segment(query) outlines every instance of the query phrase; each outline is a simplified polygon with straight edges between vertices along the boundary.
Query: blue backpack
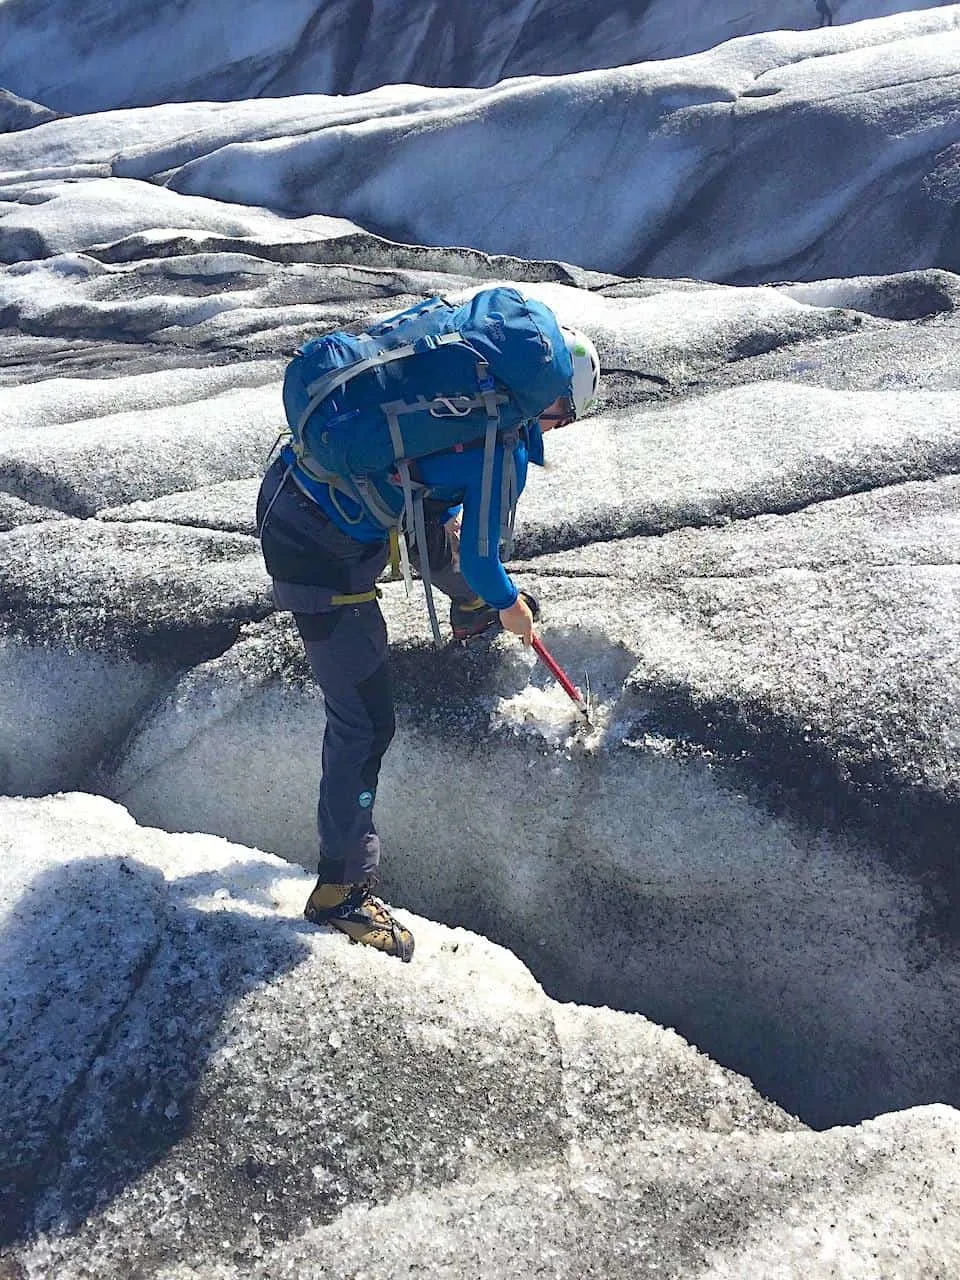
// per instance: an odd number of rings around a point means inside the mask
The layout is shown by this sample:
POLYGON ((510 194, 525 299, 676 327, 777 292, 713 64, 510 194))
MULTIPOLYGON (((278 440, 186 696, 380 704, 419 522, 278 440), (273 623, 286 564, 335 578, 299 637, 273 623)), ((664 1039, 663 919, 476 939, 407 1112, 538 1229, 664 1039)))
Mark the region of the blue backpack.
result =
MULTIPOLYGON (((338 331, 310 340, 294 355, 285 372, 283 399, 296 464, 312 479, 326 485, 335 504, 339 492, 350 497, 367 517, 387 530, 404 526, 421 548, 426 546, 422 501, 429 490, 414 477, 410 464, 423 457, 484 441, 479 554, 489 554, 488 531, 496 446, 504 447, 500 537, 511 540, 517 497, 513 452, 522 428, 558 396, 571 393, 572 361, 553 311, 509 286, 480 291, 460 307, 435 297, 388 318, 357 336, 338 331)), ((434 632, 439 637, 430 589, 426 552, 420 558, 434 632)), ((351 519, 338 503, 342 518, 351 519)))

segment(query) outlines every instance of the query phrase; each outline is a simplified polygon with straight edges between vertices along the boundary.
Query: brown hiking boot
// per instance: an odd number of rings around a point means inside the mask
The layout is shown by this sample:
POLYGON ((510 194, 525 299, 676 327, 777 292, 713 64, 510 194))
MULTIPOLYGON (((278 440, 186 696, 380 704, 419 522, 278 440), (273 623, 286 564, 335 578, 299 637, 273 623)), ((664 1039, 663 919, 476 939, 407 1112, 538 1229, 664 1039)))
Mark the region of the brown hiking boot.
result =
POLYGON ((371 893, 369 884, 348 884, 326 883, 322 873, 305 906, 304 917, 314 924, 329 924, 347 934, 351 942, 369 945, 407 962, 412 959, 414 948, 413 934, 395 919, 386 905, 371 893))

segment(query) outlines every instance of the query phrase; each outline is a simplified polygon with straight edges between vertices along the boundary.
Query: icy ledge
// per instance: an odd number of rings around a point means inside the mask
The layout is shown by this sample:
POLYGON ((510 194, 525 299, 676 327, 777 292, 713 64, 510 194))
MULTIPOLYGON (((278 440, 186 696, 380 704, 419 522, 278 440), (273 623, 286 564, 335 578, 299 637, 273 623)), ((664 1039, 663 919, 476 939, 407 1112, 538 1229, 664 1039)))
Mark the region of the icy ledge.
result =
POLYGON ((303 923, 299 913, 309 875, 274 857, 206 835, 174 835, 138 826, 124 809, 102 798, 74 795, 0 801, 0 1010, 7 1028, 0 1072, 0 1113, 4 1116, 1 1273, 21 1277, 306 1277, 356 1274, 507 1277, 536 1272, 558 1275, 768 1277, 771 1255, 781 1276, 955 1275, 960 1256, 959 1115, 947 1106, 921 1107, 849 1128, 813 1133, 679 1038, 636 1015, 555 1003, 513 955, 471 933, 412 918, 418 941, 416 963, 407 967, 303 923))

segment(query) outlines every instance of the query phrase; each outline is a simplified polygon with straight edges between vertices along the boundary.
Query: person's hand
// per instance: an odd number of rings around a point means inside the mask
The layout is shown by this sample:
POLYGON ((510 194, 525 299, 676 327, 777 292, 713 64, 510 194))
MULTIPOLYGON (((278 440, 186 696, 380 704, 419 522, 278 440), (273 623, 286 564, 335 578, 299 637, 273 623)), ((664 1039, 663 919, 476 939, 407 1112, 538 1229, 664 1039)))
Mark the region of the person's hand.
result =
POLYGON ((499 619, 504 629, 518 635, 521 639, 524 645, 528 647, 532 645, 534 617, 524 598, 521 594, 511 607, 499 611, 499 619))

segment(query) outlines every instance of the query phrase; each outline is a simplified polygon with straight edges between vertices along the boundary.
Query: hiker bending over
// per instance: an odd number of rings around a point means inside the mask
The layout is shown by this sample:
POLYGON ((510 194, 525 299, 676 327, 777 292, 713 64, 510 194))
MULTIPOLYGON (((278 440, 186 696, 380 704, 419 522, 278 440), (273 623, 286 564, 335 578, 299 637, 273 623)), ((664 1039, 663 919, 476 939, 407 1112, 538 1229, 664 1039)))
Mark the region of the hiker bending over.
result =
POLYGON ((337 332, 312 340, 291 360, 284 379, 284 404, 292 436, 264 477, 257 504, 257 530, 278 609, 292 611, 313 674, 324 694, 326 717, 317 819, 320 853, 318 879, 304 910, 308 921, 333 925, 354 940, 410 960, 414 939, 372 892, 379 879, 380 844, 373 817, 380 765, 395 730, 386 628, 375 585, 393 553, 417 566, 424 581, 434 634, 440 636, 432 594, 434 584, 449 597, 452 634, 462 641, 499 625, 531 644, 538 604, 529 594, 518 591, 501 562, 501 543, 510 544, 516 500, 525 486, 528 463, 543 464, 543 433, 580 418, 595 401, 599 380, 599 358, 590 339, 561 325, 549 307, 500 286, 477 293, 460 307, 432 298, 355 336, 337 332))

